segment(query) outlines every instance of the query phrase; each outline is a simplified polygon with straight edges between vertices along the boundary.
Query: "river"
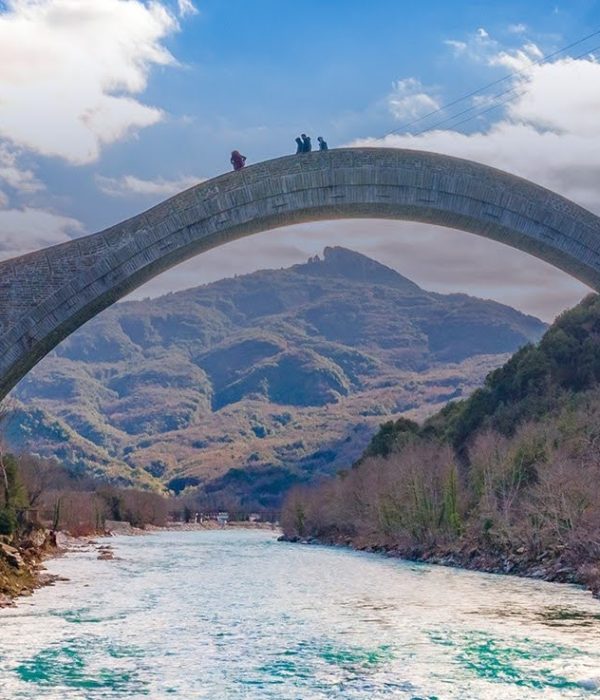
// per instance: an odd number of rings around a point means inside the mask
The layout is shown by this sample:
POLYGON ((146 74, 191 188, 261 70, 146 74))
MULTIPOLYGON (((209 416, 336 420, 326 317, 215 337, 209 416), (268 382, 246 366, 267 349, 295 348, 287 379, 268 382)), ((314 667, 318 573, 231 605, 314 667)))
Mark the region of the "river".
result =
POLYGON ((118 560, 98 561, 96 551, 82 551, 48 563, 50 571, 71 579, 41 590, 14 609, 0 611, 0 696, 1 700, 148 698, 231 700, 370 700, 388 698, 420 700, 510 700, 600 697, 600 602, 575 587, 420 565, 334 548, 278 543, 270 531, 229 530, 223 531, 158 533, 142 537, 119 537, 112 540, 118 560))

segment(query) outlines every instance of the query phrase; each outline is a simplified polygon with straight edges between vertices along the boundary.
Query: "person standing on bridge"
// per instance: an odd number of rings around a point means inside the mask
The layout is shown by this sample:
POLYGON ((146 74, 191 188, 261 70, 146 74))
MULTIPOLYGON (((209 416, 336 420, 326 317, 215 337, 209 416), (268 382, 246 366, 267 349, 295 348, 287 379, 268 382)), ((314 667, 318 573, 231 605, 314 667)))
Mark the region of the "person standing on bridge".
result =
POLYGON ((299 154, 304 152, 304 145, 300 136, 295 139, 297 146, 296 154, 299 154))
POLYGON ((245 166, 246 158, 245 156, 241 155, 239 151, 235 150, 231 152, 231 157, 230 161, 233 167, 234 171, 239 171, 245 166))
POLYGON ((317 140, 319 144, 319 150, 322 151, 326 151, 328 150, 328 146, 327 142, 320 135, 317 139, 317 140))
POLYGON ((305 134, 301 134, 301 137, 303 145, 303 153, 307 153, 312 151, 312 147, 311 138, 305 134))

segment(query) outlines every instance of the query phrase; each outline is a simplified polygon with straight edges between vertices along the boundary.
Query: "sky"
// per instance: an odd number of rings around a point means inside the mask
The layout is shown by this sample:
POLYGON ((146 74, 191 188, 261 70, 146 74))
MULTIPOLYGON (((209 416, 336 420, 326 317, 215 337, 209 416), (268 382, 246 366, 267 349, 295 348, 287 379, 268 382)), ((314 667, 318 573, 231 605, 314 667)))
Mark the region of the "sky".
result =
MULTIPOLYGON (((600 30, 600 2, 589 0, 485 2, 481 0, 423 0, 418 3, 394 0, 157 0, 0 0, 0 259, 4 259, 100 230, 139 212, 193 184, 228 170, 230 150, 237 148, 253 163, 296 151, 294 139, 300 132, 325 136, 331 147, 366 145, 425 149, 476 160, 534 180, 600 215, 600 33, 544 61, 547 56, 600 30), (483 86, 509 76, 505 80, 431 116, 424 116, 483 86)), ((300 262, 329 245, 344 245, 390 265, 425 288, 442 292, 464 292, 501 301, 549 320, 590 291, 581 283, 522 252, 467 233, 407 222, 354 220, 298 225, 259 234, 212 250, 159 276, 135 292, 136 298, 148 297, 263 268, 277 268, 300 262)))

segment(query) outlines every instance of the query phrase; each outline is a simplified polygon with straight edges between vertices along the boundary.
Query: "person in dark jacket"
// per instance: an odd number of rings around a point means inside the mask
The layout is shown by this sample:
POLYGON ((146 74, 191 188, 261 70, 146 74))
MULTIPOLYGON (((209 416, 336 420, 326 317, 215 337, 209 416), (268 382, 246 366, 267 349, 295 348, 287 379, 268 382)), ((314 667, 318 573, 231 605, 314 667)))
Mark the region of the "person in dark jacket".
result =
POLYGON ((319 144, 319 150, 322 151, 326 151, 328 150, 328 146, 327 142, 322 138, 324 137, 319 136, 317 140, 319 144))
POLYGON ((233 167, 234 171, 241 170, 245 166, 246 158, 245 156, 241 155, 239 151, 235 150, 231 152, 231 157, 230 161, 233 167))
POLYGON ((301 138, 299 136, 295 139, 297 146, 296 154, 299 154, 304 152, 304 145, 301 138))
POLYGON ((301 137, 303 145, 303 153, 307 153, 312 151, 312 147, 311 138, 305 134, 302 134, 301 137))

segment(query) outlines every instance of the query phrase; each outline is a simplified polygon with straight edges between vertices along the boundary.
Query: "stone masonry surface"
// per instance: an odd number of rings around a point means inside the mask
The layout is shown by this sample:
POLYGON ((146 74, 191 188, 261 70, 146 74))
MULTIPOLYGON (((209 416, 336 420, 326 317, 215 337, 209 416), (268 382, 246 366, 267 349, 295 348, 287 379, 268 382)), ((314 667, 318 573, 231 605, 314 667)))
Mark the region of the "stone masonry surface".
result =
POLYGON ((341 218, 381 218, 411 220, 460 229, 506 243, 549 262, 594 288, 600 290, 600 218, 551 191, 512 175, 477 163, 433 153, 395 149, 357 148, 288 156, 231 172, 198 185, 141 214, 101 232, 0 263, 0 400, 46 354, 86 321, 156 275, 208 249, 254 233, 294 223, 341 218))

